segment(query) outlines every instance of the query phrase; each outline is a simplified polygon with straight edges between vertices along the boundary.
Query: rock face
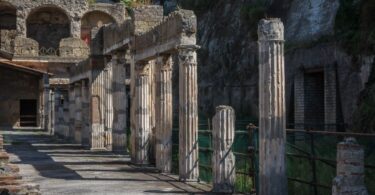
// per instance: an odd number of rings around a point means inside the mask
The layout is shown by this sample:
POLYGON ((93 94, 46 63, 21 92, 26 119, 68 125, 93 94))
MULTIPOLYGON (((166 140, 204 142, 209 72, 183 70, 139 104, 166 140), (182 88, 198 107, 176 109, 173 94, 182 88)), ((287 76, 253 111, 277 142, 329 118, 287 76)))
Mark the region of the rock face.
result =
MULTIPOLYGON (((269 17, 281 17, 285 27, 285 33, 286 103, 287 123, 294 123, 295 99, 296 95, 294 89, 296 75, 301 69, 305 72, 316 70, 327 76, 335 73, 335 82, 331 80, 336 92, 331 100, 327 97, 326 102, 335 99, 335 106, 331 108, 336 110, 335 116, 322 117, 328 122, 344 123, 350 126, 353 122, 354 111, 357 109, 358 99, 367 82, 370 73, 369 68, 374 60, 373 56, 364 51, 358 55, 349 52, 340 42, 336 34, 335 25, 338 15, 342 14, 343 6, 340 0, 318 0, 314 1, 308 0, 294 1, 296 0, 267 1, 263 4, 258 4, 253 1, 247 0, 230 1, 220 0, 209 4, 196 0, 193 7, 189 0, 178 1, 182 8, 194 9, 198 17, 198 44, 202 47, 198 52, 199 106, 201 117, 209 118, 214 115, 215 107, 222 104, 231 106, 235 109, 239 119, 258 119, 258 77, 257 36, 254 36, 257 21, 265 15, 269 17), (263 10, 266 14, 254 14, 258 10, 263 10)), ((175 5, 176 0, 166 0, 165 6, 169 8, 175 5)), ((330 113, 327 109, 324 113, 330 113)))
POLYGON ((324 35, 333 35, 334 31, 334 26, 335 18, 337 11, 339 7, 339 0, 300 0, 298 1, 291 1, 290 8, 287 13, 286 22, 286 40, 293 42, 303 41, 303 42, 315 40, 319 38, 324 35))

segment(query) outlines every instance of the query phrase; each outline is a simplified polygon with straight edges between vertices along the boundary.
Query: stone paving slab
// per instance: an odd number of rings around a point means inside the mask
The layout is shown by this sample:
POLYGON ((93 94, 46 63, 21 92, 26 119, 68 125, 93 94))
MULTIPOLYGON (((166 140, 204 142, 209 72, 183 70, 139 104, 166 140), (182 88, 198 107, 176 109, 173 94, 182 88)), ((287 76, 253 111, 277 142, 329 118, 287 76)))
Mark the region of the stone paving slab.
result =
POLYGON ((167 175, 159 174, 156 169, 152 167, 146 168, 141 168, 133 166, 128 155, 119 155, 107 152, 95 152, 84 149, 78 145, 70 144, 49 136, 43 132, 33 131, 2 131, 6 143, 5 148, 10 155, 11 162, 19 166, 23 177, 25 181, 39 184, 42 195, 72 195, 76 194, 83 195, 96 194, 94 195, 141 194, 209 194, 210 186, 206 184, 196 183, 183 183, 178 181, 176 175, 167 175))

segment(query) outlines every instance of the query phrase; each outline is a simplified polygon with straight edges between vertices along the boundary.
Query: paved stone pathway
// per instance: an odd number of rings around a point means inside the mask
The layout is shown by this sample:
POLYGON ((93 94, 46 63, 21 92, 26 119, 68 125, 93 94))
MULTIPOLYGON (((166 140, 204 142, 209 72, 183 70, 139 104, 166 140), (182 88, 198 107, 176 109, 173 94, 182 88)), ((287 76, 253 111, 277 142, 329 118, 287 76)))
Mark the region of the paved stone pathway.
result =
POLYGON ((129 156, 125 155, 118 155, 107 152, 95 152, 84 149, 78 145, 67 143, 52 137, 42 132, 28 131, 1 131, 5 139, 5 149, 11 154, 11 162, 19 165, 24 180, 28 182, 39 184, 43 195, 58 195, 67 194, 72 195, 77 194, 81 195, 86 194, 105 195, 128 194, 208 194, 207 191, 211 188, 207 185, 194 183, 185 184, 177 181, 176 176, 159 174, 154 168, 138 168, 130 164, 129 156))

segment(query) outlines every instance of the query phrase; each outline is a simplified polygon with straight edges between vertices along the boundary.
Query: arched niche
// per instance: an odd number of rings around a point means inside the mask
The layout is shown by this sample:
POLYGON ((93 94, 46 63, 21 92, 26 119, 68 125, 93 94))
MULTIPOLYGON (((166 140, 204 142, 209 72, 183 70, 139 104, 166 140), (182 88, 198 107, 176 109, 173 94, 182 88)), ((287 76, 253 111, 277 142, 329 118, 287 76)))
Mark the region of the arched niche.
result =
POLYGON ((91 30, 94 28, 99 28, 106 24, 108 24, 115 23, 115 19, 110 15, 104 12, 100 11, 92 11, 87 13, 82 17, 81 24, 81 37, 89 46, 91 39, 91 30))
POLYGON ((53 48, 58 50, 61 39, 65 38, 70 37, 70 20, 67 14, 60 8, 52 6, 46 6, 44 7, 37 8, 31 11, 27 18, 27 37, 35 40, 39 43, 39 47, 47 49, 53 48))
POLYGON ((3 30, 3 29, 10 30, 16 30, 17 11, 15 7, 9 3, 7 2, 0 2, 0 29, 3 30))

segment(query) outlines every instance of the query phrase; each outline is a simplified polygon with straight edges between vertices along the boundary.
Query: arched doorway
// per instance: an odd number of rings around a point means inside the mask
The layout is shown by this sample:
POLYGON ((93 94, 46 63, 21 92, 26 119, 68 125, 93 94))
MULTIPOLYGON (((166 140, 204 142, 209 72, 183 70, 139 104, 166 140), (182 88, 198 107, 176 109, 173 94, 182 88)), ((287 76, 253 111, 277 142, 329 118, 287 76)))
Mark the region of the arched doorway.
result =
POLYGON ((47 50, 51 49, 58 50, 61 39, 66 38, 70 36, 70 21, 68 16, 64 12, 64 11, 59 8, 55 7, 42 7, 32 11, 29 15, 27 19, 27 37, 31 38, 35 40, 39 43, 40 50, 42 51, 43 49, 47 50))
POLYGON ((16 18, 17 20, 16 12, 16 8, 12 5, 10 3, 4 2, 0 2, 0 29, 3 30, 16 30, 16 18))
POLYGON ((9 3, 5 2, 0 2, 0 50, 8 52, 12 52, 13 48, 12 47, 12 39, 13 41, 17 34, 16 27, 16 18, 17 20, 16 12, 17 12, 15 7, 9 3))
POLYGON ((96 27, 100 28, 101 27, 106 24, 116 23, 113 17, 106 13, 99 11, 93 11, 87 13, 82 17, 81 24, 81 37, 89 46, 91 39, 91 30, 96 27))

